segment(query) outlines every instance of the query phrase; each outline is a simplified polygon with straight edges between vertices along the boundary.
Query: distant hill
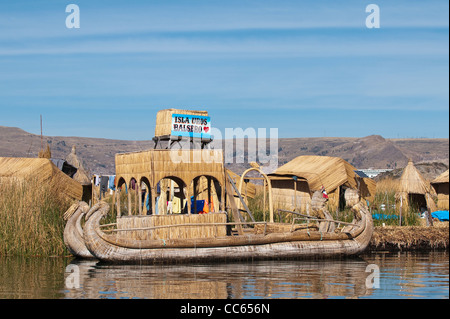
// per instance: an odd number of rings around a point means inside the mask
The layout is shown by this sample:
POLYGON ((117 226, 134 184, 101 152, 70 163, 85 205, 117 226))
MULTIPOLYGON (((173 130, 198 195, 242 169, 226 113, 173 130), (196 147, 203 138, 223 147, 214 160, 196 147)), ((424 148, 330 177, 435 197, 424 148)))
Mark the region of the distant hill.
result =
MULTIPOLYGON (((434 179, 442 173, 448 169, 448 165, 440 162, 423 162, 415 164, 416 168, 424 178, 430 181, 434 179)), ((403 166, 402 168, 398 168, 391 171, 388 171, 380 174, 375 177, 374 180, 379 181, 386 178, 396 179, 400 178, 403 172, 403 166)))
MULTIPOLYGON (((317 155, 341 157, 359 169, 369 168, 403 168, 410 158, 416 163, 440 163, 445 165, 435 165, 438 170, 449 165, 449 139, 386 139, 378 135, 373 135, 361 138, 339 137, 307 138, 282 138, 278 140, 278 164, 282 165, 300 155, 317 155)), ((76 146, 78 155, 83 161, 84 167, 92 173, 101 174, 114 174, 114 159, 116 153, 129 152, 150 149, 154 146, 153 140, 141 141, 130 141, 95 138, 73 137, 55 137, 43 136, 44 146, 49 143, 53 157, 64 158, 70 153, 72 146, 76 146)), ((35 135, 18 128, 0 126, 0 156, 9 157, 36 157, 41 147, 41 139, 39 135, 35 135)), ((227 164, 238 174, 250 166, 247 164, 227 164)), ((242 156, 247 157, 247 151, 243 150, 231 150, 234 156, 242 156)), ((429 172, 431 179, 435 177, 433 172, 429 172)), ((269 150, 269 145, 267 141, 265 149, 269 150)))

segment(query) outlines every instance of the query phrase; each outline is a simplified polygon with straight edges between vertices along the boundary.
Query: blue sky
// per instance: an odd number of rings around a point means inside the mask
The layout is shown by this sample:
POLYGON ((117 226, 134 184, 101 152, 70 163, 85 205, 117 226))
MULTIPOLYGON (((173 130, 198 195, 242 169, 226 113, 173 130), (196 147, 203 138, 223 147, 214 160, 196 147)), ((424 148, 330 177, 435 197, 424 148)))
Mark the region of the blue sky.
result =
POLYGON ((44 117, 44 134, 54 136, 80 136, 135 140, 148 140, 153 137, 156 112, 164 108, 200 109, 209 111, 213 125, 223 131, 228 127, 279 128, 279 137, 363 136, 379 134, 387 138, 408 137, 447 137, 449 133, 449 15, 449 2, 444 0, 418 1, 361 1, 205 0, 95 1, 77 0, 21 1, 0 1, 0 125, 19 127, 32 133, 40 134, 39 115, 44 117), (372 2, 380 7, 380 29, 368 29, 365 25, 367 14, 364 9, 372 2), (80 9, 80 29, 66 29, 66 5, 76 3, 80 9))

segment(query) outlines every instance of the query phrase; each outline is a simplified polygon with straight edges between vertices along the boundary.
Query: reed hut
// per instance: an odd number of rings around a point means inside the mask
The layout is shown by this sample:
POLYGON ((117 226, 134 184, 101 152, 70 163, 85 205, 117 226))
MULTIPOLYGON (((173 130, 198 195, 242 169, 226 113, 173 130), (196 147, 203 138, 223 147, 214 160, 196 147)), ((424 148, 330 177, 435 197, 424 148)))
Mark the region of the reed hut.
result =
POLYGON ((411 159, 410 159, 407 165, 404 169, 399 181, 398 189, 395 196, 400 207, 407 213, 410 209, 415 209, 422 210, 427 209, 430 213, 437 210, 437 208, 431 196, 434 192, 434 191, 429 182, 423 178, 423 177, 414 165, 411 159))
POLYGON ((433 187, 436 192, 438 197, 437 208, 443 210, 449 210, 449 170, 447 170, 431 182, 432 187, 433 187))
MULTIPOLYGON (((116 154, 116 171, 117 187, 119 191, 113 199, 117 204, 117 213, 118 227, 122 229, 135 227, 139 228, 177 224, 197 224, 201 221, 218 222, 223 224, 219 228, 200 225, 189 228, 189 232, 175 233, 166 228, 153 232, 162 238, 185 238, 203 236, 226 233, 226 228, 223 223, 226 223, 225 204, 225 177, 223 163, 223 155, 221 150, 173 150, 155 149, 145 151, 116 154), (122 189, 128 189, 126 211, 121 211, 120 194, 122 189), (144 184, 148 194, 149 210, 144 209, 140 185, 144 184), (208 207, 200 207, 200 201, 208 199, 208 207), (179 208, 175 209, 174 205, 179 202, 179 208)), ((141 238, 142 233, 136 232, 136 238, 141 238)))
POLYGON ((276 202, 280 205, 292 202, 292 196, 296 202, 296 207, 300 207, 300 210, 307 211, 311 203, 311 199, 314 192, 324 189, 329 197, 328 208, 333 211, 354 205, 361 199, 372 201, 374 197, 376 189, 376 185, 374 181, 369 178, 364 178, 355 173, 356 168, 343 159, 337 157, 319 156, 300 156, 280 167, 273 173, 269 175, 272 181, 272 191, 274 195, 274 203, 276 202), (281 177, 290 177, 291 181, 275 181, 281 177))
POLYGON ((48 158, 16 158, 0 157, 0 184, 7 183, 22 183, 35 180, 40 184, 49 183, 54 190, 74 199, 80 200, 82 199, 83 189, 81 184, 64 173, 48 158))
MULTIPOLYGON (((137 186, 145 184, 150 194, 149 203, 151 207, 150 212, 156 212, 157 201, 165 204, 158 208, 158 214, 167 214, 168 210, 167 203, 168 196, 174 193, 183 203, 184 199, 189 213, 191 209, 191 195, 195 198, 194 205, 199 198, 199 190, 210 198, 215 197, 219 202, 214 205, 214 211, 223 210, 225 178, 221 150, 176 150, 172 151, 162 150, 150 150, 138 152, 116 154, 116 178, 119 189, 124 185, 129 189, 139 191, 139 187, 133 187, 133 180, 137 186), (202 186, 202 181, 207 181, 205 186, 209 185, 206 190, 202 186), (168 190, 172 187, 174 188, 173 192, 168 190)), ((133 192, 129 191, 128 215, 132 214, 132 201, 130 197, 133 192)), ((142 198, 138 195, 136 201, 142 207, 142 198)), ((142 215, 144 211, 137 209, 138 215, 142 215)))
POLYGON ((75 173, 72 178, 81 184, 83 188, 83 193, 82 200, 87 203, 91 200, 92 196, 92 184, 91 180, 87 171, 84 167, 82 161, 77 154, 76 150, 76 146, 73 146, 71 152, 65 159, 66 162, 71 165, 77 169, 76 173, 75 173))

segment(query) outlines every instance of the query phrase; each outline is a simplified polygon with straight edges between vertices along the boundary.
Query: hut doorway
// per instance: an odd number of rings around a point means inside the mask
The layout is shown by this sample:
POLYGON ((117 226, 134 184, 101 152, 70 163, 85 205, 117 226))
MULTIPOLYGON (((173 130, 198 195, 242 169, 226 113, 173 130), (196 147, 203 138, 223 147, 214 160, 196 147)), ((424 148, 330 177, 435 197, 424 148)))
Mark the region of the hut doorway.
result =
POLYGON ((191 194, 190 202, 191 208, 191 213, 194 214, 214 212, 218 212, 223 209, 224 194, 222 188, 219 181, 215 178, 211 176, 205 175, 201 175, 203 176, 198 176, 192 180, 189 189, 189 194, 191 194))
POLYGON ((338 209, 339 211, 343 211, 346 207, 347 206, 346 203, 345 193, 347 189, 348 188, 342 185, 339 188, 339 196, 338 209))
POLYGON ((141 190, 140 197, 140 215, 152 215, 153 213, 152 200, 152 193, 149 180, 145 177, 142 177, 140 181, 141 190))
POLYGON ((421 213, 427 209, 427 202, 424 194, 417 194, 411 193, 409 194, 408 195, 408 200, 410 207, 412 211, 416 211, 420 213, 421 213))
POLYGON ((186 185, 180 178, 173 176, 169 176, 162 179, 158 182, 156 187, 155 202, 155 215, 180 214, 188 212, 187 193, 187 189, 186 185))

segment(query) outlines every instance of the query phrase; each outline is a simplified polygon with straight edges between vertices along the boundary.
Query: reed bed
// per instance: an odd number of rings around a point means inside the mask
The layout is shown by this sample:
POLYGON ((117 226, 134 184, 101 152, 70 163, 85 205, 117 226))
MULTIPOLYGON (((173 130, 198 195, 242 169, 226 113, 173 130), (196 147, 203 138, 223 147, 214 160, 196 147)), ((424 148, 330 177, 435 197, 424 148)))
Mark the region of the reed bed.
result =
POLYGON ((19 255, 24 256, 52 256, 56 255, 60 256, 68 253, 63 240, 64 221, 62 215, 71 205, 72 201, 58 192, 58 186, 40 183, 35 179, 30 179, 23 182, 14 182, 2 181, 0 184, 0 255, 3 256, 19 255))
POLYGON ((373 235, 369 246, 369 250, 385 250, 392 251, 415 250, 431 250, 448 249, 449 245, 449 227, 448 222, 437 222, 435 227, 419 226, 407 226, 399 227, 397 226, 375 227, 373 235))

